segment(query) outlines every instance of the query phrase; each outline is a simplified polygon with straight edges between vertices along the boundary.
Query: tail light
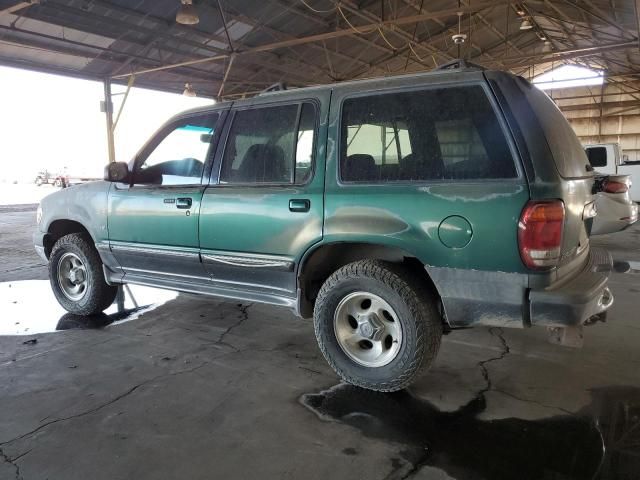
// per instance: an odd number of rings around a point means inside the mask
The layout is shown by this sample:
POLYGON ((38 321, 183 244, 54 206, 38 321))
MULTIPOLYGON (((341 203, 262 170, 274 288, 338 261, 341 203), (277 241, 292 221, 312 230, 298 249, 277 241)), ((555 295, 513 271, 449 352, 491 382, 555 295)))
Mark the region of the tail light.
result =
POLYGON ((563 201, 558 200, 552 201, 530 201, 522 211, 518 226, 518 241, 521 258, 527 267, 533 269, 542 269, 556 266, 560 258, 565 212, 563 201))
POLYGON ((603 190, 608 193, 614 193, 612 194, 621 193, 625 193, 628 191, 628 187, 626 183, 615 181, 610 180, 606 180, 603 186, 603 190))

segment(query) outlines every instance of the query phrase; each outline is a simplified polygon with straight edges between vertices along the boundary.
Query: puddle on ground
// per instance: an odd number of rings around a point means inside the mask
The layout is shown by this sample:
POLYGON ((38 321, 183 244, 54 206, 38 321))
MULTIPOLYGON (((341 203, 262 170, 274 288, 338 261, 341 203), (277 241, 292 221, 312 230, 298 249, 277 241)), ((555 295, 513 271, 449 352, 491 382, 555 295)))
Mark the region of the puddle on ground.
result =
POLYGON ((29 335, 71 329, 94 329, 131 321, 176 297, 176 292, 134 285, 123 288, 125 299, 120 307, 115 303, 102 313, 90 316, 82 316, 69 313, 61 307, 55 298, 48 280, 26 280, 0 283, 0 335, 29 335))
POLYGON ((622 261, 614 260, 613 265, 613 271, 617 273, 629 273, 640 274, 640 261, 622 261))
MULTIPOLYGON (((638 479, 640 470, 640 388, 616 387, 591 390, 592 404, 575 415, 558 416, 534 421, 515 418, 495 420, 480 420, 476 417, 485 409, 485 400, 482 395, 454 412, 442 412, 430 403, 405 391, 388 394, 372 392, 345 384, 341 384, 320 393, 303 395, 300 402, 324 420, 341 422, 359 429, 363 435, 406 445, 401 455, 414 465, 426 465, 442 469, 455 479, 559 479, 621 479, 638 479)), ((394 468, 399 468, 402 464, 396 459, 389 459, 394 468)))

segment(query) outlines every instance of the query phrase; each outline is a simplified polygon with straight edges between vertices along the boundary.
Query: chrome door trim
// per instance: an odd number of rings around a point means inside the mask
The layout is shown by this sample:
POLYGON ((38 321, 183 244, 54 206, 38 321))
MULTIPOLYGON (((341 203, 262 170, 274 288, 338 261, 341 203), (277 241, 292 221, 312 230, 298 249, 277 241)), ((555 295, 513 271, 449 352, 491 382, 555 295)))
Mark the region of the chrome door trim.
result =
POLYGON ((232 255, 220 253, 209 253, 204 250, 201 254, 204 262, 219 263, 236 267, 263 268, 268 268, 287 271, 292 271, 294 266, 294 261, 290 258, 278 256, 251 254, 240 255, 236 252, 232 255))
POLYGON ((174 273, 170 273, 153 270, 146 269, 132 268, 125 268, 123 269, 127 272, 142 274, 150 274, 154 276, 165 277, 178 277, 197 280, 203 280, 209 282, 211 281, 210 277, 206 277, 191 275, 174 273))
POLYGON ((218 278, 212 277, 212 284, 222 284, 229 285, 229 288, 234 288, 233 286, 242 288, 246 288, 256 290, 256 289, 264 291, 269 290, 275 290, 290 293, 290 290, 285 288, 270 286, 267 287, 263 285, 248 282, 244 282, 228 280, 223 280, 218 278))
POLYGON ((163 246, 155 245, 150 245, 140 246, 136 244, 131 244, 123 242, 111 242, 111 249, 113 252, 130 253, 154 256, 158 255, 176 258, 191 258, 199 261, 199 253, 197 248, 187 247, 181 250, 171 249, 163 246))

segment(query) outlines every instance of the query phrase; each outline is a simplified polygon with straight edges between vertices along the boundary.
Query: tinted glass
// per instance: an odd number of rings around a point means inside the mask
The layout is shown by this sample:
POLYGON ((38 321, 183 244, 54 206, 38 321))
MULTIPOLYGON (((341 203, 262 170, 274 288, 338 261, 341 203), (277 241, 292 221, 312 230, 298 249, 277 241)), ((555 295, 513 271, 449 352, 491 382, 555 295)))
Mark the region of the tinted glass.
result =
POLYGON ((538 119, 552 153, 554 161, 559 172, 564 177, 588 177, 594 175, 587 168, 589 162, 583 147, 572 128, 562 113, 551 99, 542 91, 525 81, 517 82, 538 119))
POLYGON ((308 178, 312 168, 313 148, 315 133, 315 109, 312 104, 295 104, 282 106, 268 107, 238 111, 235 115, 225 149, 220 179, 221 183, 236 183, 249 184, 273 183, 277 184, 302 183, 308 178))
POLYGON ((586 149, 589 162, 594 167, 607 167, 607 154, 606 147, 590 147, 586 149))
POLYGON ((376 182, 393 181, 409 181, 457 179, 492 179, 517 177, 517 172, 505 136, 484 90, 479 86, 457 87, 363 97, 346 100, 343 107, 341 154, 341 178, 346 181, 376 182))
POLYGON ((140 184, 177 185, 199 184, 213 136, 214 128, 218 118, 218 113, 184 119, 174 126, 162 139, 151 152, 136 172, 134 182, 140 184))

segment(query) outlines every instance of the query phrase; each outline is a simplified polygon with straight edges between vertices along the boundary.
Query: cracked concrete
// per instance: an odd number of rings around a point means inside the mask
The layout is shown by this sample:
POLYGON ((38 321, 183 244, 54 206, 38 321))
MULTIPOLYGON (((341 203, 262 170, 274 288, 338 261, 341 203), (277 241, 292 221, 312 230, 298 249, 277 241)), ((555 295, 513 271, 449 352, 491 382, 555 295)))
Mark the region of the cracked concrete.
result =
MULTIPOLYGON (((425 463, 426 456, 402 457, 406 446, 396 439, 366 437, 360 430, 339 422, 321 422, 297 401, 302 394, 319 392, 338 382, 318 351, 310 322, 297 320, 288 310, 256 304, 248 305, 208 298, 182 295, 174 300, 132 322, 96 330, 73 330, 36 336, 37 345, 22 345, 22 337, 0 337, 0 479, 116 479, 302 478, 313 479, 357 477, 426 479, 473 478, 473 472, 458 465, 437 468, 425 463)), ((433 368, 411 388, 411 394, 445 416, 481 398, 484 406, 475 419, 492 424, 514 418, 534 422, 557 417, 576 419, 588 414, 594 391, 618 386, 639 389, 640 337, 636 314, 640 275, 614 274, 610 283, 616 300, 607 322, 585 330, 585 347, 579 351, 547 344, 545 330, 474 329, 455 332, 445 337, 433 368)), ((0 221, 0 280, 46 279, 46 269, 31 250, 29 231, 34 212, 3 212, 0 221)), ((639 260, 640 254, 627 250, 640 229, 636 227, 616 235, 592 241, 610 245, 617 260, 639 260)), ((619 401, 629 412, 640 406, 626 397, 619 401)))
POLYGON ((492 382, 487 365, 493 362, 499 361, 505 358, 510 353, 510 349, 503 335, 503 329, 498 327, 489 328, 489 333, 499 339, 501 344, 502 350, 498 356, 494 356, 485 360, 481 360, 477 364, 481 370, 483 379, 485 380, 486 385, 476 393, 476 397, 484 399, 484 394, 491 390, 492 390, 492 382))
POLYGON ((9 456, 5 454, 3 449, 1 447, 0 449, 0 458, 2 458, 4 462, 12 466, 15 470, 15 476, 16 480, 22 480, 23 477, 21 476, 19 464, 15 463, 17 459, 21 458, 24 454, 18 456, 14 458, 10 458, 9 456))

